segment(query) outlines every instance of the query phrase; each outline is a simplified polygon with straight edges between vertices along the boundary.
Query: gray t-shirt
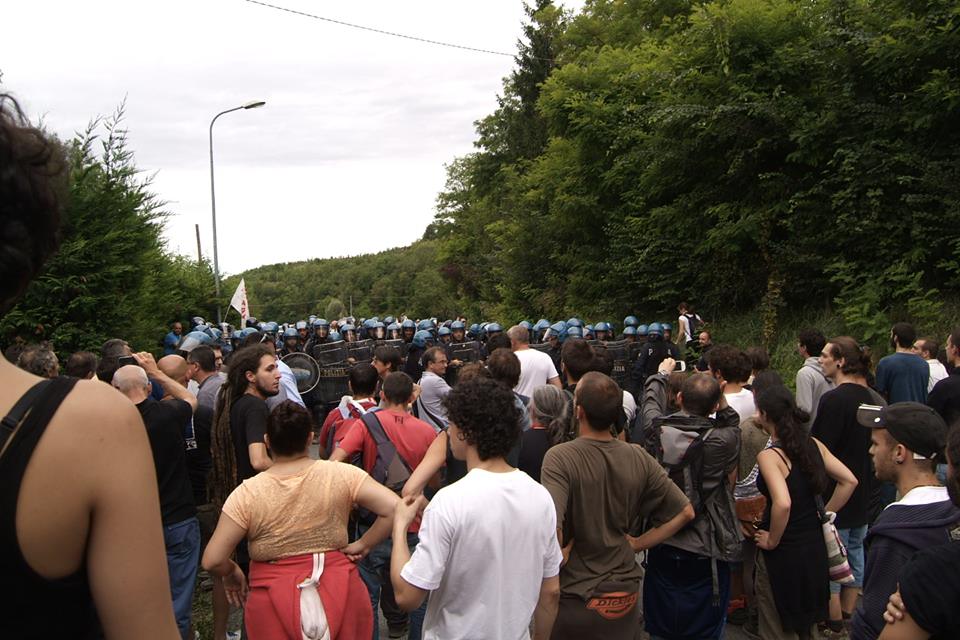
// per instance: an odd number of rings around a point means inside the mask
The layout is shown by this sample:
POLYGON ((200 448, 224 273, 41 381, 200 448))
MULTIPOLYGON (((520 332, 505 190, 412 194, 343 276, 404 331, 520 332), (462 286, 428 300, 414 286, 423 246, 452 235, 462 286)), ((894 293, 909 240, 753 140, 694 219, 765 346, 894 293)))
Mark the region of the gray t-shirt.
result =
POLYGON ((218 373, 209 377, 200 385, 197 395, 198 404, 204 407, 208 407, 211 411, 215 410, 217 398, 220 389, 226 378, 226 374, 218 373))
MULTIPOLYGON (((442 402, 445 397, 450 391, 450 387, 446 381, 441 377, 429 371, 425 371, 422 376, 419 383, 421 388, 419 399, 421 404, 429 414, 429 421, 433 422, 438 419, 443 424, 437 425, 444 429, 447 425, 447 414, 442 402)), ((422 415, 420 419, 426 419, 422 415)))

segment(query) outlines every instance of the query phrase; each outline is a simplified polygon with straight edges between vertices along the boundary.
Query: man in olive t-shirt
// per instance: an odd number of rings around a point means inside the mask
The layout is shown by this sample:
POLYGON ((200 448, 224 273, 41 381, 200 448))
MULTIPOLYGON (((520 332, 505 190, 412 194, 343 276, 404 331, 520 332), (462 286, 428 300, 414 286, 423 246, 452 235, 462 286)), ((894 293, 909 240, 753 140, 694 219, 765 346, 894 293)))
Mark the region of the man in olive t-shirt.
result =
POLYGON ((557 511, 558 537, 567 559, 560 572, 561 600, 552 638, 603 639, 633 638, 639 625, 639 585, 642 572, 635 559, 635 553, 656 545, 674 534, 695 516, 693 510, 683 493, 669 478, 657 462, 639 446, 613 439, 611 428, 621 410, 623 392, 610 377, 591 371, 580 380, 575 392, 579 436, 576 440, 555 446, 548 451, 543 461, 541 481, 552 497, 557 511), (651 527, 639 537, 632 536, 645 518, 651 527))

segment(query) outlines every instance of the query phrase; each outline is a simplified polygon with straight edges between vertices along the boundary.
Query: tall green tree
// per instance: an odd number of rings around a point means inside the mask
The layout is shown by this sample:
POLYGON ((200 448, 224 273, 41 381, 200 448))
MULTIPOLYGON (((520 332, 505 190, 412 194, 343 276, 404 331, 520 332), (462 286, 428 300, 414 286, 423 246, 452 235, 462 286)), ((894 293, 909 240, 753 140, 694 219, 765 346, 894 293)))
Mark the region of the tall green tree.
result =
POLYGON ((62 357, 78 349, 97 349, 107 338, 122 337, 139 349, 155 349, 171 320, 212 312, 212 272, 208 264, 198 264, 166 252, 162 238, 164 203, 150 190, 150 180, 136 168, 132 151, 128 148, 122 105, 111 117, 92 121, 86 130, 67 144, 69 167, 69 190, 63 217, 61 247, 29 289, 19 304, 0 320, 0 332, 7 343, 19 337, 29 342, 50 340, 62 357))

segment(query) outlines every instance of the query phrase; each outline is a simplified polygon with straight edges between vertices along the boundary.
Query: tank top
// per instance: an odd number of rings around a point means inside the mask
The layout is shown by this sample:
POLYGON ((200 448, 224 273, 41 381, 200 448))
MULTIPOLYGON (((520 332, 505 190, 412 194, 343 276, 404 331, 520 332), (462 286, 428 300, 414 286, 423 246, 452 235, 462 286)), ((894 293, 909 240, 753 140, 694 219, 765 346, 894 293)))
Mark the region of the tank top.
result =
MULTIPOLYGON (((61 403, 78 381, 74 378, 63 377, 39 383, 25 393, 4 419, 0 447, 10 440, 0 459, 0 590, 4 595, 0 600, 0 638, 26 638, 72 637, 86 639, 102 638, 102 633, 90 590, 85 562, 76 572, 65 577, 51 580, 39 575, 27 562, 18 543, 16 528, 17 505, 22 479, 35 448, 61 403)), ((70 477, 63 475, 63 481, 68 482, 70 477)))

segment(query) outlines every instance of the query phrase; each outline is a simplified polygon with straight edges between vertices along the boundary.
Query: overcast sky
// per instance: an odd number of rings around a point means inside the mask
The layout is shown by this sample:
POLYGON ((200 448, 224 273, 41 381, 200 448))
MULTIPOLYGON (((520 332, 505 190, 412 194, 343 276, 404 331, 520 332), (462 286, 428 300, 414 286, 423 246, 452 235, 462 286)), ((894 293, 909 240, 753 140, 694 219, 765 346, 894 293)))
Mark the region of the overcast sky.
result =
MULTIPOLYGON (((214 114, 252 100, 266 100, 265 108, 227 113, 214 126, 219 261, 222 273, 236 273, 262 264, 372 252, 412 242, 433 218, 435 200, 445 181, 444 164, 472 150, 473 122, 496 109, 496 97, 513 65, 512 58, 440 47, 352 29, 236 0, 144 2, 34 0, 4 4, 0 59, 3 89, 16 95, 32 119, 43 118, 47 127, 66 139, 98 115, 109 115, 126 97, 126 126, 139 169, 156 174, 152 188, 169 204, 168 241, 170 249, 196 257, 195 224, 199 224, 204 255, 212 258, 208 125, 214 114)), ((377 1, 272 0, 272 4, 375 28, 514 54, 524 18, 521 1, 462 2, 455 0, 377 1)), ((581 8, 581 0, 566 0, 564 7, 581 8)))

